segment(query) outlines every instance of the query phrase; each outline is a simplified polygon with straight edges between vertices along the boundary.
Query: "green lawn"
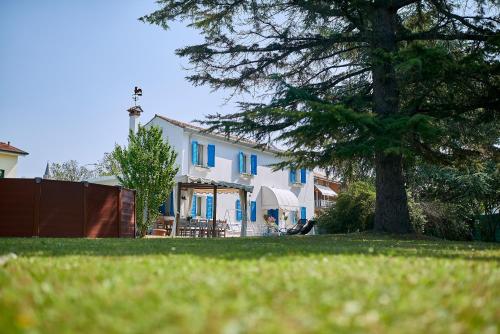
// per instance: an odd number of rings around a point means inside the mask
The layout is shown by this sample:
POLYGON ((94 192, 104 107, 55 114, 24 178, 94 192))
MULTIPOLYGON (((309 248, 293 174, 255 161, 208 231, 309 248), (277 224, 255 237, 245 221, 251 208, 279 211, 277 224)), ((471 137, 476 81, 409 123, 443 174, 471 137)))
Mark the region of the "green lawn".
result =
POLYGON ((18 256, 4 257, 0 269, 0 333, 59 333, 334 333, 499 333, 500 311, 500 246, 494 244, 449 242, 430 240, 396 240, 381 236, 359 234, 346 236, 329 236, 229 239, 157 239, 137 240, 115 239, 0 239, 0 254, 14 253, 18 256))

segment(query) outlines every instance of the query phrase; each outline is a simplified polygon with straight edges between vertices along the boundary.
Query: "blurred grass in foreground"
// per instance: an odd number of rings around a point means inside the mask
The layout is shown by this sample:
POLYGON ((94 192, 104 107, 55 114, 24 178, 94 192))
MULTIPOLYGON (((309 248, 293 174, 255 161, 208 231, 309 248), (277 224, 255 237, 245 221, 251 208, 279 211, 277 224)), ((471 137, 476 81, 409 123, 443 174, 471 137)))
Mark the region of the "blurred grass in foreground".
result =
POLYGON ((0 254, 5 261, 0 267, 0 332, 5 333, 312 333, 499 333, 500 311, 500 246, 494 244, 450 242, 430 239, 414 240, 367 234, 267 238, 201 239, 0 239, 0 254))

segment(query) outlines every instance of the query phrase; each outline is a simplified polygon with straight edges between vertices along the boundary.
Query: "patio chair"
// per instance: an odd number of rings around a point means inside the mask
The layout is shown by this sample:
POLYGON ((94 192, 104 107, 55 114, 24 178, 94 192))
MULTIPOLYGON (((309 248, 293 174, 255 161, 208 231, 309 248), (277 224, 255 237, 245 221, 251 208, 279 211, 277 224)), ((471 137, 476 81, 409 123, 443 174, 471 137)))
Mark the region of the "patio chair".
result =
POLYGON ((316 223, 316 221, 314 220, 309 220, 302 228, 300 231, 301 236, 302 235, 305 235, 309 233, 312 229, 316 223))
POLYGON ((178 226, 179 232, 179 236, 187 236, 188 228, 189 221, 186 219, 180 219, 179 224, 179 228, 178 226))
POLYGON ((209 220, 205 220, 201 223, 200 228, 200 232, 199 237, 208 237, 210 232, 210 227, 211 225, 209 220))
POLYGON ((228 228, 227 222, 224 220, 218 220, 217 223, 217 237, 226 237, 226 231, 228 228))
POLYGON ((286 231, 286 235, 295 235, 301 233, 301 231, 306 224, 307 224, 307 220, 305 219, 299 219, 299 221, 291 228, 286 231))

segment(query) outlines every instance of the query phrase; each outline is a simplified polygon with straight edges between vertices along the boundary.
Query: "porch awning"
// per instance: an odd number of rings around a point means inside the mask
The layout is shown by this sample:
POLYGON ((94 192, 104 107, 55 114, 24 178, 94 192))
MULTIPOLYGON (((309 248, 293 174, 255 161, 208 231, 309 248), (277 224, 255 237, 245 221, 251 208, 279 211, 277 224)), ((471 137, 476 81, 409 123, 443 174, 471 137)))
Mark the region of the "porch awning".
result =
POLYGON ((201 189, 204 186, 208 186, 212 185, 217 186, 217 188, 221 190, 224 189, 228 189, 245 190, 248 192, 253 192, 253 186, 242 184, 224 181, 217 181, 206 178, 198 177, 193 177, 188 175, 184 175, 180 178, 180 182, 186 184, 193 185, 193 188, 196 188, 196 185, 200 186, 201 189))
POLYGON ((289 190, 282 189, 262 186, 262 209, 275 209, 279 208, 287 210, 293 210, 298 209, 299 205, 298 199, 294 193, 289 190))
POLYGON ((335 192, 335 191, 328 187, 320 185, 315 185, 316 189, 321 192, 322 195, 327 196, 335 197, 339 195, 335 192))

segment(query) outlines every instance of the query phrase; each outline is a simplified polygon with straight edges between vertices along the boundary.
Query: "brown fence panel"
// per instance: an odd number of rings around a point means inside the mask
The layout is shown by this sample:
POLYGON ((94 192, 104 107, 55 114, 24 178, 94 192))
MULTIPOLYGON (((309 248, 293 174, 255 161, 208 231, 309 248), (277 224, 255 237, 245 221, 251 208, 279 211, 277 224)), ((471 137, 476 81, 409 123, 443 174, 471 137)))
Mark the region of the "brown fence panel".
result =
POLYGON ((47 180, 43 180, 40 204, 39 233, 40 237, 83 237, 83 219, 84 215, 83 198, 83 184, 78 182, 74 182, 47 180))
POLYGON ((21 237, 34 235, 34 199, 36 183, 31 179, 1 179, 0 186, 0 236, 6 236, 21 237))
POLYGON ((118 209, 118 202, 119 188, 111 188, 107 186, 95 184, 88 184, 88 187, 86 191, 86 204, 87 210, 86 237, 118 237, 118 218, 119 214, 118 209))
POLYGON ((133 238, 135 237, 135 192, 131 190, 122 188, 121 190, 120 203, 120 227, 119 229, 120 233, 120 237, 124 237, 133 238))
POLYGON ((29 237, 33 236, 52 237, 135 237, 135 192, 130 190, 117 187, 77 182, 35 179, 0 179, 0 236, 7 237, 29 237))

